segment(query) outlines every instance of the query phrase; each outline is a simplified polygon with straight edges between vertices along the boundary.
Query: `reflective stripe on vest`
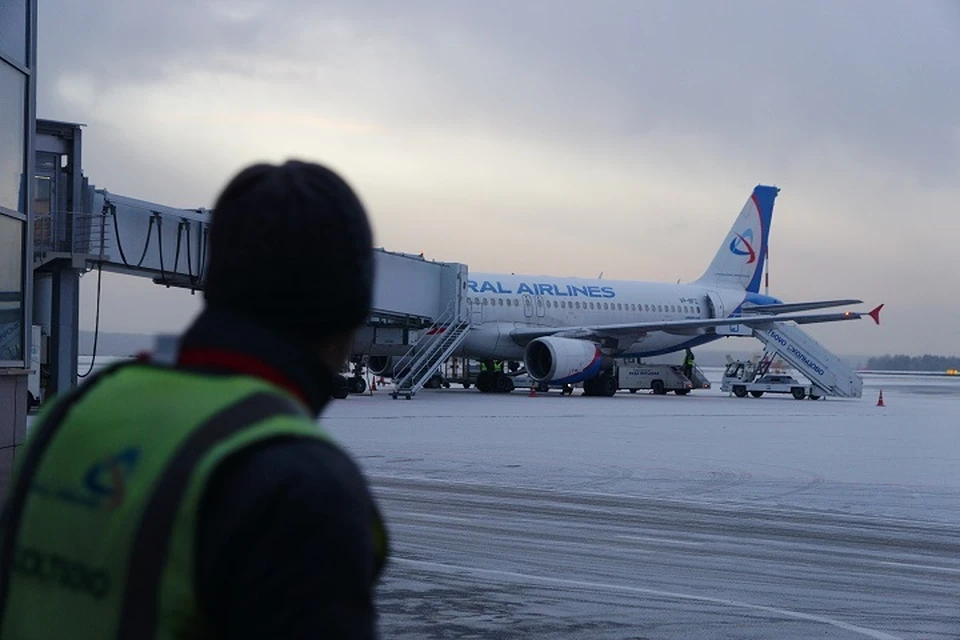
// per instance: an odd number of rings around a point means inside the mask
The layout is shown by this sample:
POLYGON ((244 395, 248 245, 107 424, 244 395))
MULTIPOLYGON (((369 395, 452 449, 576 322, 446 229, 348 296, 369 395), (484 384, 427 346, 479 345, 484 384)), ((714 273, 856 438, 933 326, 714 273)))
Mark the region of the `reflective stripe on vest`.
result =
POLYGON ((268 418, 279 415, 304 415, 290 400, 274 394, 256 393, 220 411, 197 428, 169 462, 159 480, 143 515, 133 544, 117 637, 121 639, 151 638, 156 628, 161 580, 175 519, 190 478, 190 473, 202 457, 219 442, 242 429, 268 418))

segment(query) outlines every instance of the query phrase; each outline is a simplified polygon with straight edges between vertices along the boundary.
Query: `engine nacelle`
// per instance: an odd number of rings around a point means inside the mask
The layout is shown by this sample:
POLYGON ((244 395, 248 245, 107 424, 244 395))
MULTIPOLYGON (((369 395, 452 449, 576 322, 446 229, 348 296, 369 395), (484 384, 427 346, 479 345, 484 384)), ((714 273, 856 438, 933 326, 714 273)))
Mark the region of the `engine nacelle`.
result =
POLYGON ((528 344, 525 351, 525 364, 528 374, 537 381, 558 384, 570 384, 590 379, 599 374, 602 368, 602 357, 598 347, 590 341, 555 337, 536 338, 528 344))
POLYGON ((408 364, 405 359, 399 356, 369 356, 367 363, 367 367, 371 373, 377 376, 390 377, 388 378, 399 377, 404 371, 404 365, 408 364))

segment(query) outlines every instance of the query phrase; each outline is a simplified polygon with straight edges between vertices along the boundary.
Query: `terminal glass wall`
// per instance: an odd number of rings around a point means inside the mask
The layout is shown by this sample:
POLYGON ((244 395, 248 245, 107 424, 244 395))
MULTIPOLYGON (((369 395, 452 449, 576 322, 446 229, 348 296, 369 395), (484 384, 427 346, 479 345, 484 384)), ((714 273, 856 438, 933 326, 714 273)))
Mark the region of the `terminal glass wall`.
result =
POLYGON ((28 9, 26 0, 0 0, 0 54, 16 64, 26 68, 28 61, 28 9))
POLYGON ((8 64, 0 64, 0 207, 11 210, 24 212, 22 188, 25 162, 25 148, 26 144, 24 128, 26 108, 26 76, 8 64))
POLYGON ((29 142, 33 127, 29 88, 32 81, 30 70, 32 63, 30 59, 30 12, 35 10, 35 2, 24 0, 0 0, 0 366, 15 366, 24 362, 25 338, 26 262, 26 234, 28 207, 28 176, 30 146, 29 142))

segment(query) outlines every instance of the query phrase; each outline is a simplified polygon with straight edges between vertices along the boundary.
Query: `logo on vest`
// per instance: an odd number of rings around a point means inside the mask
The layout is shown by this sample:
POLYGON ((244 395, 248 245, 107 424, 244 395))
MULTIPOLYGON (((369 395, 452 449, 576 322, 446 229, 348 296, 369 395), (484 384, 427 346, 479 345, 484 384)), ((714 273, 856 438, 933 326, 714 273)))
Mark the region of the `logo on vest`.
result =
POLYGON ((74 489, 66 487, 53 488, 37 481, 32 488, 35 493, 92 509, 100 509, 113 510, 122 505, 126 494, 127 480, 134 471, 140 458, 141 450, 137 447, 130 447, 104 459, 99 460, 90 465, 84 473, 80 487, 74 489))
POLYGON ((86 593, 99 601, 109 593, 111 584, 110 576, 105 569, 92 567, 82 562, 54 553, 45 552, 34 548, 23 547, 16 548, 12 568, 14 573, 18 573, 70 591, 86 593))

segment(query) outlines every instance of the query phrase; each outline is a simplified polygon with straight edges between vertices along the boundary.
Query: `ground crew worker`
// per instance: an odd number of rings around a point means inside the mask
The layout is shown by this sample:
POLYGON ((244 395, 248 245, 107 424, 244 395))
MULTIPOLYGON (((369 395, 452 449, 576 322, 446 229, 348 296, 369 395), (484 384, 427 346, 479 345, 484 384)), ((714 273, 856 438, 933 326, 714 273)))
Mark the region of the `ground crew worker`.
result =
POLYGON ((385 563, 388 542, 378 511, 358 466, 314 421, 329 400, 334 378, 348 357, 355 329, 365 321, 371 305, 374 263, 372 234, 364 208, 350 187, 333 172, 316 164, 289 162, 281 166, 259 164, 243 170, 226 186, 215 206, 210 229, 204 310, 180 339, 176 363, 134 362, 111 367, 43 410, 17 465, 0 527, 0 639, 75 638, 376 638, 374 585, 385 563))
POLYGON ((692 376, 695 360, 694 355, 691 349, 687 348, 685 352, 685 356, 682 364, 684 374, 687 378, 692 380, 692 376))

